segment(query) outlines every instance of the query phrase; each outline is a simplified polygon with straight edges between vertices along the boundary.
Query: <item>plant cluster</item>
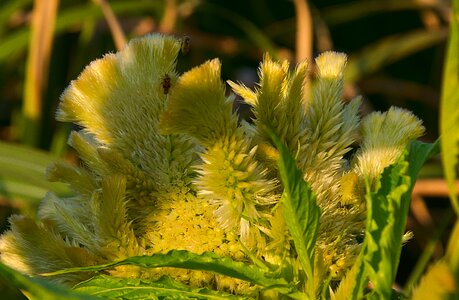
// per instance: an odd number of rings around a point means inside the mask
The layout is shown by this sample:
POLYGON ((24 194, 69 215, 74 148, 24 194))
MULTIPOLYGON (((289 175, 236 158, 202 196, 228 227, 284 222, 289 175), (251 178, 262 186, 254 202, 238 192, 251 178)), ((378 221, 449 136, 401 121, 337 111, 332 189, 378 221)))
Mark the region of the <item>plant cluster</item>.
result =
POLYGON ((49 192, 40 205, 37 222, 26 216, 11 216, 11 229, 0 238, 1 262, 21 272, 76 286, 76 290, 111 297, 129 297, 116 294, 109 287, 121 286, 150 287, 136 295, 161 297, 249 297, 313 299, 319 297, 346 299, 361 297, 369 279, 374 287, 369 296, 389 298, 402 243, 408 236, 404 232, 410 192, 420 166, 435 150, 434 146, 413 141, 424 133, 422 122, 407 110, 393 107, 386 112, 376 112, 359 118, 360 97, 343 103, 343 74, 346 63, 346 55, 328 51, 316 57, 317 76, 310 84, 311 94, 305 92, 308 69, 307 62, 300 63, 292 70, 287 62, 278 62, 266 55, 259 69, 259 83, 255 91, 235 82, 228 82, 235 93, 251 106, 255 119, 251 122, 241 120, 233 109, 235 96, 228 94, 220 76, 220 61, 211 60, 181 75, 176 72, 176 60, 183 45, 182 40, 170 36, 151 35, 132 40, 125 49, 92 62, 63 93, 57 114, 57 120, 76 123, 80 129, 71 133, 69 143, 79 154, 81 166, 58 162, 49 168, 47 175, 50 180, 68 183, 74 192, 71 197, 61 198, 49 192))

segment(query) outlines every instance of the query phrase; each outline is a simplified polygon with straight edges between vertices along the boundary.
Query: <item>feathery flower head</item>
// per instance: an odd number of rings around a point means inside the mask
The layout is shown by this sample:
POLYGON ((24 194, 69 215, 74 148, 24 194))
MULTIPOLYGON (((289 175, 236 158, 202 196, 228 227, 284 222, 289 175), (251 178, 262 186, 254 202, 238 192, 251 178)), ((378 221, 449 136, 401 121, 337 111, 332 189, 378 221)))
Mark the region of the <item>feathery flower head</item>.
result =
MULTIPOLYGON (((72 82, 62 95, 57 114, 58 120, 74 122, 81 126, 82 130, 70 133, 69 143, 78 153, 82 162, 81 167, 60 163, 50 166, 47 176, 50 180, 67 182, 75 192, 74 196, 62 199, 50 193, 43 200, 38 213, 38 224, 27 217, 11 217, 11 230, 0 238, 1 258, 3 262, 28 274, 40 274, 70 267, 91 265, 123 259, 129 256, 168 252, 173 249, 189 250, 198 253, 210 251, 237 259, 244 258, 235 236, 219 228, 211 201, 199 196, 193 183, 196 174, 197 154, 201 148, 194 139, 182 134, 163 134, 158 129, 160 116, 174 91, 178 76, 175 70, 176 60, 182 42, 174 37, 159 35, 152 35, 142 38, 134 39, 121 52, 106 55, 90 64, 77 79, 72 82)), ((141 271, 136 267, 120 267, 110 271, 111 275, 134 277, 158 277, 164 274, 169 274, 185 282, 193 282, 198 285, 208 282, 218 281, 223 277, 191 271, 164 269, 160 271, 141 271)), ((54 280, 75 283, 84 279, 92 274, 54 276, 54 280)), ((221 84, 218 74, 211 73, 200 76, 208 86, 214 83, 218 89, 221 84)), ((223 115, 223 111, 211 111, 210 115, 223 115)), ((211 89, 207 97, 214 97, 216 89, 211 89)), ((215 138, 219 138, 225 132, 217 132, 215 138)), ((231 286, 237 289, 238 284, 234 280, 231 286)), ((230 116, 228 122, 235 122, 234 116, 230 116)), ((195 90, 199 94, 205 90, 195 90)), ((226 123, 221 128, 226 130, 226 123)))
POLYGON ((320 54, 315 60, 317 65, 320 78, 327 78, 331 79, 338 78, 342 78, 343 74, 347 60, 347 56, 343 53, 334 52, 330 51, 320 54))
MULTIPOLYGON (((71 267, 93 265, 123 259, 130 256, 163 253, 176 249, 201 253, 208 251, 240 261, 256 261, 286 274, 295 282, 301 282, 299 258, 283 216, 282 189, 275 159, 279 156, 267 132, 269 127, 294 155, 301 174, 311 187, 322 212, 315 253, 316 284, 330 276, 339 279, 353 264, 359 253, 365 228, 365 179, 374 180, 402 154, 408 143, 423 133, 421 122, 405 109, 392 108, 386 113, 372 113, 361 120, 359 116, 360 97, 343 103, 343 76, 347 56, 334 52, 323 53, 316 60, 318 70, 310 98, 303 94, 309 64, 302 62, 291 71, 287 62, 276 62, 266 55, 259 69, 260 82, 255 91, 235 82, 229 82, 234 92, 251 105, 255 118, 252 122, 240 122, 233 108, 234 96, 227 96, 221 77, 221 64, 216 58, 181 75, 175 72, 176 59, 181 47, 181 40, 161 35, 151 35, 133 40, 121 51, 92 62, 63 93, 57 115, 58 120, 78 123, 83 129, 70 134, 69 143, 80 155, 81 167, 58 162, 48 169, 48 179, 68 183, 74 191, 74 196, 62 199, 50 193, 41 202, 37 222, 26 217, 12 216, 11 229, 0 237, 0 260, 25 273, 34 275, 71 267), (354 155, 349 155, 352 148, 358 148, 354 155)), ((257 288, 241 281, 199 271, 165 268, 153 269, 125 266, 107 271, 111 276, 157 278, 166 274, 182 282, 197 286, 212 286, 236 293, 256 293, 257 288)), ((53 278, 59 281, 73 284, 92 275, 76 273, 53 278)))

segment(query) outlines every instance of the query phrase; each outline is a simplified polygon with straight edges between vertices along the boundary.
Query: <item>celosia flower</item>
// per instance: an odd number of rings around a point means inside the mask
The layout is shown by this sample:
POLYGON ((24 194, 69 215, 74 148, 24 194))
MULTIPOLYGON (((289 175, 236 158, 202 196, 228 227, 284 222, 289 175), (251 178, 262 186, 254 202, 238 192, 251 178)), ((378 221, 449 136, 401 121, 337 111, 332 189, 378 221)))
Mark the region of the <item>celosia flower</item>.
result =
MULTIPOLYGON (((316 255, 317 284, 329 275, 339 279, 353 263, 359 252, 365 227, 364 179, 376 180, 385 167, 396 161, 408 143, 423 133, 421 122, 409 112, 394 107, 385 113, 372 113, 361 120, 358 114, 360 97, 346 104, 342 100, 346 55, 332 52, 323 53, 316 60, 318 71, 311 98, 304 96, 303 88, 307 75, 307 63, 301 63, 291 73, 288 62, 276 62, 266 56, 259 69, 260 83, 254 91, 230 81, 233 90, 252 106, 255 117, 253 122, 240 122, 232 109, 234 96, 226 96, 225 86, 220 78, 220 62, 212 60, 179 76, 174 69, 181 45, 181 40, 160 35, 152 35, 132 40, 124 50, 92 62, 63 93, 57 115, 58 120, 78 123, 83 129, 71 134, 69 144, 79 153, 82 163, 79 167, 58 163, 48 169, 48 179, 67 182, 75 192, 73 197, 61 199, 52 194, 47 195, 40 206, 37 223, 26 217, 14 216, 10 219, 11 230, 2 235, 0 242, 1 261, 23 272, 35 275, 75 266, 91 265, 113 261, 136 255, 148 255, 182 249, 198 253, 209 251, 241 261, 256 259, 278 269, 298 269, 298 259, 281 211, 280 196, 282 190, 275 162, 277 151, 273 146, 266 129, 272 129, 295 156, 299 168, 317 196, 317 203, 322 210, 316 255), (352 147, 358 147, 356 154, 348 158, 352 147)), ((240 281, 202 272, 167 268, 150 270, 126 266, 110 270, 112 276, 155 278, 167 273, 179 281, 198 286, 208 286, 216 282, 216 287, 239 293, 251 292, 254 288, 240 281)), ((84 274, 52 277, 60 281, 73 283, 85 279, 84 274)), ((298 276, 298 270, 291 276, 298 276)))

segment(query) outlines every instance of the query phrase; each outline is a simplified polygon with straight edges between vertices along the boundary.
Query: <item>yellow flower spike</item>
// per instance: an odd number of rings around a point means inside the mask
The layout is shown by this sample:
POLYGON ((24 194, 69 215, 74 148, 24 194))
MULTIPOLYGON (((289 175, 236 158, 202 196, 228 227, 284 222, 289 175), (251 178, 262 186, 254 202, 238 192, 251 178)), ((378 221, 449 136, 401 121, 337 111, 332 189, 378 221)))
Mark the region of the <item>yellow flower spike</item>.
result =
POLYGON ((187 72, 180 77, 174 90, 170 97, 167 109, 161 116, 160 128, 165 133, 186 133, 198 139, 206 147, 211 146, 214 142, 222 137, 228 137, 236 130, 237 124, 237 117, 232 111, 232 99, 225 98, 225 88, 220 78, 221 64, 216 58, 203 64, 187 72))
POLYGON ((257 97, 255 92, 254 92, 243 84, 244 83, 236 83, 232 81, 227 81, 227 82, 236 94, 243 98, 245 102, 253 106, 257 105, 256 104, 257 97))
POLYGON ((233 232, 239 235, 243 243, 253 246, 258 238, 257 229, 253 224, 259 216, 257 206, 271 204, 279 197, 272 194, 276 186, 276 182, 265 178, 265 172, 262 166, 255 159, 255 148, 250 149, 250 141, 245 134, 242 127, 237 126, 237 117, 232 111, 232 99, 225 98, 225 88, 220 79, 220 63, 217 59, 207 62, 200 66, 191 70, 180 77, 174 90, 170 97, 167 109, 161 116, 160 127, 165 133, 186 133, 200 141, 207 149, 201 156, 203 163, 195 168, 200 176, 195 181, 200 195, 216 206, 215 216, 221 227, 227 232, 233 232))
POLYGON ((258 239, 258 229, 251 224, 256 221, 259 216, 259 206, 272 204, 278 200, 278 195, 274 192, 277 185, 275 181, 266 179, 265 172, 260 164, 255 160, 255 151, 249 151, 246 140, 236 137, 231 137, 217 142, 202 155, 204 163, 196 169, 200 175, 196 180, 196 184, 201 195, 208 197, 209 201, 217 206, 214 214, 221 227, 227 231, 238 233, 243 243, 250 247, 255 246, 258 239))
MULTIPOLYGON (((289 72, 289 64, 287 61, 279 62, 274 61, 266 54, 263 63, 261 63, 259 68, 260 86, 253 92, 244 86, 229 82, 235 93, 241 95, 248 104, 252 105, 258 134, 256 138, 259 145, 265 143, 271 139, 264 133, 265 127, 271 128, 289 148, 294 153, 298 152, 299 141, 302 135, 301 130, 301 124, 304 117, 303 100, 303 89, 307 74, 307 62, 300 63, 293 72, 289 72)), ((264 151, 267 147, 260 147, 260 158, 266 158, 269 165, 270 155, 265 155, 264 151)))
POLYGON ((279 109, 278 107, 282 101, 283 97, 283 90, 285 90, 285 83, 286 69, 280 63, 272 61, 268 56, 265 56, 264 60, 259 69, 260 86, 257 92, 257 100, 253 110, 256 118, 255 123, 260 131, 264 126, 268 126, 274 129, 280 128, 280 120, 279 109))
POLYGON ((68 184, 76 191, 81 194, 89 196, 94 190, 97 186, 95 182, 90 173, 86 170, 81 168, 77 168, 67 163, 61 162, 56 162, 47 168, 46 172, 46 176, 47 180, 52 181, 59 181, 64 182, 68 184))
MULTIPOLYGON (((362 226, 361 217, 362 213, 358 205, 344 208, 340 206, 341 201, 340 178, 349 168, 349 164, 344 157, 351 149, 352 145, 360 140, 359 130, 360 120, 358 115, 361 100, 359 96, 346 105, 342 100, 343 88, 343 74, 346 63, 346 55, 329 51, 319 56, 316 61, 318 65, 318 78, 313 87, 313 99, 304 99, 303 87, 307 76, 307 63, 303 62, 296 67, 295 71, 290 73, 286 62, 280 63, 274 62, 266 55, 260 67, 260 86, 252 94, 243 86, 233 85, 235 92, 247 98, 247 102, 252 105, 255 116, 256 133, 252 141, 258 145, 257 158, 262 160, 265 165, 276 170, 272 160, 277 156, 277 151, 269 146, 269 140, 263 133, 265 125, 272 128, 295 156, 307 182, 311 184, 323 212, 317 245, 322 248, 333 242, 329 237, 340 237, 329 263, 323 263, 323 269, 333 269, 340 276, 343 269, 334 267, 333 262, 348 253, 347 246, 349 241, 354 252, 349 253, 350 257, 360 249, 353 247, 358 244, 356 237, 360 235, 362 226), (355 230, 345 231, 341 229, 350 227, 355 230)), ((266 173, 273 178, 277 174, 270 169, 266 173)), ((269 236, 270 229, 268 228, 263 232, 269 236)), ((266 253, 265 258, 271 255, 266 253)))
POLYGON ((159 117, 164 108, 166 99, 173 90, 177 76, 175 72, 176 58, 181 46, 181 41, 175 38, 157 34, 141 38, 134 39, 121 51, 115 54, 110 54, 101 59, 92 62, 82 73, 63 93, 57 115, 58 120, 75 122, 84 127, 84 131, 90 134, 97 142, 101 146, 109 147, 119 152, 149 174, 159 169, 167 169, 170 158, 168 153, 158 152, 167 137, 159 135, 156 128, 159 117), (167 94, 164 93, 163 82, 165 75, 169 77, 172 85, 167 94))
POLYGON ((72 131, 69 136, 68 143, 72 148, 76 150, 84 165, 93 171, 98 173, 98 175, 110 173, 110 169, 103 160, 99 156, 97 148, 100 147, 94 139, 89 135, 81 131, 80 132, 72 131))
POLYGON ((311 183, 313 190, 318 194, 318 202, 326 206, 324 201, 336 203, 339 188, 338 183, 338 177, 343 170, 343 156, 350 151, 350 147, 358 138, 358 132, 359 122, 358 111, 360 104, 360 98, 357 98, 345 106, 342 100, 343 90, 343 79, 342 74, 345 66, 346 58, 344 54, 332 52, 326 52, 316 59, 319 71, 319 77, 313 87, 313 97, 307 102, 304 123, 306 134, 303 140, 299 153, 300 166, 305 173, 306 180, 311 183))
POLYGON ((344 70, 347 60, 347 56, 343 53, 336 52, 332 51, 328 51, 321 54, 315 59, 318 69, 319 77, 324 78, 331 79, 342 78, 344 70))
POLYGON ((126 185, 126 179, 120 175, 106 177, 102 182, 102 189, 94 225, 96 239, 101 253, 110 260, 119 260, 130 256, 141 255, 143 251, 139 245, 136 237, 130 223, 127 218, 125 191, 126 185))
MULTIPOLYGON (((97 260, 94 256, 76 244, 72 244, 63 240, 61 236, 53 232, 48 230, 43 226, 39 226, 32 220, 26 217, 14 215, 10 219, 11 229, 3 235, 0 241, 0 255, 2 262, 9 266, 27 274, 38 274, 72 267, 96 264, 97 260)), ((92 274, 77 273, 54 276, 51 280, 61 283, 69 283, 73 284, 89 278, 92 274)))
MULTIPOLYGON (((359 97, 346 104, 342 101, 343 93, 343 74, 346 63, 346 56, 340 53, 332 52, 326 52, 317 57, 317 79, 312 86, 312 98, 305 101, 305 111, 301 126, 303 130, 303 135, 299 136, 300 146, 298 153, 299 165, 303 172, 305 180, 310 183, 317 196, 317 202, 322 210, 321 223, 318 238, 318 247, 327 248, 331 243, 335 243, 333 251, 324 256, 323 265, 335 276, 340 277, 345 270, 336 266, 334 261, 346 255, 350 257, 354 252, 348 253, 347 247, 359 244, 356 238, 360 235, 363 227, 359 205, 342 206, 342 204, 360 203, 360 198, 355 199, 349 203, 350 199, 345 197, 351 196, 347 190, 341 190, 341 176, 350 168, 345 156, 351 149, 351 145, 360 140, 359 133, 360 120, 358 113, 361 102, 359 97), (343 230, 343 228, 352 228, 352 230, 343 230)), ((355 248, 355 252, 358 253, 358 248, 355 248)))
POLYGON ((288 79, 285 96, 282 100, 282 112, 280 116, 279 128, 277 128, 277 131, 281 140, 285 142, 288 147, 293 153, 297 153, 299 146, 299 140, 303 140, 303 135, 301 132, 302 123, 304 118, 304 86, 307 78, 308 64, 306 61, 297 65, 292 76, 287 76, 288 79))
MULTIPOLYGON (((362 100, 358 97, 346 104, 342 100, 346 55, 333 52, 324 53, 316 59, 318 70, 311 99, 304 99, 303 89, 309 66, 304 61, 291 72, 288 61, 276 62, 266 56, 259 69, 260 85, 255 90, 230 82, 235 92, 240 95, 252 106, 256 119, 252 124, 240 120, 232 110, 233 96, 226 97, 225 86, 220 78, 221 66, 219 60, 211 60, 179 77, 175 71, 175 60, 182 44, 180 40, 160 35, 152 35, 132 40, 124 50, 93 62, 64 92, 58 113, 59 120, 76 122, 84 128, 79 132, 70 134, 69 144, 76 149, 83 163, 78 167, 57 163, 48 170, 48 178, 69 183, 77 195, 64 199, 48 193, 38 210, 39 224, 22 217, 12 217, 12 229, 0 238, 0 259, 10 265, 34 275, 63 268, 109 262, 135 255, 165 254, 174 249, 202 253, 208 251, 240 261, 250 260, 279 274, 286 274, 301 287, 304 278, 293 242, 279 205, 280 191, 276 161, 279 154, 265 134, 266 127, 271 127, 294 155, 304 178, 312 187, 322 212, 316 247, 314 285, 318 288, 331 274, 337 281, 351 267, 359 253, 365 230, 365 204, 361 181, 364 176, 378 176, 384 167, 400 154, 409 141, 422 134, 423 129, 416 117, 400 109, 391 109, 386 113, 375 113, 361 121, 357 114, 362 100), (349 163, 347 155, 352 147, 360 147, 349 163)), ((182 283, 233 292, 238 295, 256 296, 258 287, 244 282, 205 272, 170 268, 147 269, 123 265, 107 272, 114 276, 156 279, 166 275, 182 283)), ((56 279, 63 281, 82 280, 75 274, 56 279)))
MULTIPOLYGON (((93 252, 97 250, 97 246, 95 242, 96 238, 94 231, 94 220, 96 216, 86 201, 85 197, 76 197, 61 199, 51 193, 48 193, 40 204, 38 214, 39 219, 50 226, 68 239, 68 240, 84 246, 90 251, 93 252)), ((23 237, 18 237, 19 239, 23 237)))
POLYGON ((362 122, 362 134, 363 138, 362 143, 362 147, 366 149, 375 148, 381 145, 405 146, 409 142, 417 138, 423 134, 425 129, 422 125, 422 121, 407 110, 395 107, 391 107, 386 113, 378 113, 378 112, 368 115, 362 122))
POLYGON ((412 295, 410 299, 417 300, 440 299, 450 299, 454 298, 457 293, 458 288, 457 283, 454 276, 454 271, 451 270, 451 264, 443 259, 432 264, 427 271, 423 276, 420 281, 418 285, 414 289, 412 295))

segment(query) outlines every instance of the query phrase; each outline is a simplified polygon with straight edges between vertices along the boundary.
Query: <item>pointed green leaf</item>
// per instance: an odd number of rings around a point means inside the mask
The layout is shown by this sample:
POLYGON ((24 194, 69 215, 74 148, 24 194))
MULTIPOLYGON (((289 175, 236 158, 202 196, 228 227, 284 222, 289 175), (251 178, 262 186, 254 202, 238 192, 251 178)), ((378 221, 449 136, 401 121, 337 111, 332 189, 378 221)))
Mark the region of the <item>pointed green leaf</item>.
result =
POLYGON ((7 281, 10 284, 22 290, 30 299, 34 299, 41 300, 39 299, 54 300, 85 300, 100 299, 100 298, 84 295, 66 288, 51 283, 42 279, 29 277, 18 272, 0 263, 0 277, 7 281))
POLYGON ((304 180, 302 174, 297 168, 295 160, 291 155, 286 147, 282 144, 280 140, 272 131, 267 130, 279 151, 280 155, 278 162, 280 175, 284 187, 284 191, 281 200, 284 218, 290 233, 292 236, 299 259, 306 273, 308 279, 308 284, 312 284, 308 288, 308 293, 314 293, 313 282, 314 251, 319 227, 320 209, 316 203, 316 197, 310 187, 304 180))
POLYGON ((412 180, 416 179, 422 167, 428 159, 440 153, 440 140, 438 140, 433 143, 424 143, 419 141, 415 141, 411 142, 408 148, 408 155, 407 160, 409 164, 408 174, 412 180))
POLYGON ((399 261, 406 221, 409 208, 410 196, 409 192, 411 188, 412 181, 408 175, 408 164, 403 157, 394 164, 386 168, 383 173, 378 186, 375 191, 370 191, 370 187, 367 185, 367 208, 368 212, 367 226, 365 240, 365 246, 367 251, 364 258, 370 281, 374 286, 371 298, 376 297, 375 299, 390 299, 392 291, 391 287, 394 282, 399 261))
POLYGON ((406 160, 400 157, 399 161, 385 169, 380 179, 380 185, 377 190, 367 195, 367 230, 365 240, 360 254, 354 265, 341 282, 335 294, 335 299, 358 299, 362 298, 364 288, 368 281, 368 273, 372 273, 370 277, 373 282, 375 275, 382 278, 376 279, 375 290, 381 289, 386 297, 392 293, 391 286, 395 277, 399 259, 406 219, 409 207, 410 193, 414 185, 414 181, 424 163, 431 157, 439 153, 439 140, 432 144, 414 141, 409 144, 406 160))
POLYGON ((258 284, 264 287, 279 286, 288 287, 288 283, 284 279, 272 277, 257 267, 257 266, 235 261, 227 257, 222 257, 210 252, 206 252, 200 255, 184 250, 173 250, 166 254, 156 254, 149 256, 139 256, 131 257, 121 261, 95 266, 83 267, 67 269, 41 275, 46 276, 50 276, 69 273, 87 271, 97 271, 112 268, 123 265, 133 265, 147 268, 170 267, 197 270, 208 271, 248 281, 255 284, 258 284))
POLYGON ((449 189, 452 205, 457 215, 459 215, 459 205, 455 183, 457 175, 456 172, 456 167, 458 163, 459 147, 459 54, 459 1, 455 0, 452 5, 453 7, 451 17, 450 32, 443 76, 440 115, 440 128, 442 155, 442 161, 445 174, 449 189))
POLYGON ((230 299, 245 299, 245 298, 218 291, 211 290, 207 288, 198 288, 189 286, 175 281, 168 277, 164 276, 157 280, 152 280, 133 278, 122 278, 100 275, 81 283, 74 287, 76 291, 90 295, 111 299, 155 299, 159 298, 174 299, 201 299, 205 300, 230 299))

